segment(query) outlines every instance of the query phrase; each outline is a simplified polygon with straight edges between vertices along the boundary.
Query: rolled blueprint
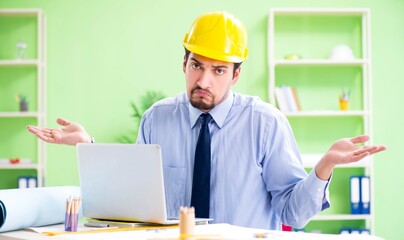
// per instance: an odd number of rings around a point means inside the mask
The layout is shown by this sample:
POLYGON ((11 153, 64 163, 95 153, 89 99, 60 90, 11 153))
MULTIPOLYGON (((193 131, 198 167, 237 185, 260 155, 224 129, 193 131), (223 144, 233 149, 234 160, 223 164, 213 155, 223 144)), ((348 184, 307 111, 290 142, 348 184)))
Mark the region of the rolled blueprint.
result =
POLYGON ((18 189, 0 190, 0 232, 10 231, 22 229, 29 227, 35 227, 62 223, 64 222, 66 207, 66 200, 70 197, 76 197, 80 196, 80 187, 74 186, 64 186, 62 187, 50 187, 36 188, 18 189))

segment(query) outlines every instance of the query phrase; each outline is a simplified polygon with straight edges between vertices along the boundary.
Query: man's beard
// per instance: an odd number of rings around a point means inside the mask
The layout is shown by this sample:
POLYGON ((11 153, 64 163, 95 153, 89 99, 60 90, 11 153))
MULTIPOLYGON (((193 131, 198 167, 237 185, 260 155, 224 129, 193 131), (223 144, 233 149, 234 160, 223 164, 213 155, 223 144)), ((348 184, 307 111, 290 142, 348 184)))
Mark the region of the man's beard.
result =
POLYGON ((190 102, 192 106, 203 111, 208 111, 212 109, 216 106, 214 102, 215 98, 215 97, 209 90, 203 89, 204 91, 208 92, 210 95, 212 99, 210 103, 207 103, 203 101, 204 99, 200 97, 196 96, 194 98, 194 95, 195 91, 199 90, 203 90, 199 86, 198 86, 193 89, 192 89, 191 93, 190 102))

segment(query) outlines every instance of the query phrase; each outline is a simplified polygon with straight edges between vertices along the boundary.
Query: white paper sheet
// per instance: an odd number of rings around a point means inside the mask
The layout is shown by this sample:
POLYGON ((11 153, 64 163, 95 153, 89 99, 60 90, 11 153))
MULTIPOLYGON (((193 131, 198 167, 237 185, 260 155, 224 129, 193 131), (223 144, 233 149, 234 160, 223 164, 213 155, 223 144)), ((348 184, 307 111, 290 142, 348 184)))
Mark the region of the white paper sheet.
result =
MULTIPOLYGON (((383 240, 380 238, 375 236, 359 235, 344 235, 322 234, 311 233, 291 232, 273 231, 261 229, 247 228, 235 226, 227 224, 209 224, 207 225, 199 225, 195 227, 195 239, 219 239, 223 240, 230 239, 254 239, 256 235, 266 233, 266 239, 275 240, 383 240)), ((170 228, 168 229, 156 229, 144 230, 124 231, 89 233, 79 233, 73 234, 69 233, 65 234, 57 235, 58 239, 77 240, 93 240, 116 239, 122 240, 145 239, 153 240, 162 239, 178 239, 179 235, 179 228, 170 228)), ((60 229, 60 225, 59 227, 49 228, 43 228, 33 229, 38 232, 49 231, 53 231, 58 232, 60 229)))

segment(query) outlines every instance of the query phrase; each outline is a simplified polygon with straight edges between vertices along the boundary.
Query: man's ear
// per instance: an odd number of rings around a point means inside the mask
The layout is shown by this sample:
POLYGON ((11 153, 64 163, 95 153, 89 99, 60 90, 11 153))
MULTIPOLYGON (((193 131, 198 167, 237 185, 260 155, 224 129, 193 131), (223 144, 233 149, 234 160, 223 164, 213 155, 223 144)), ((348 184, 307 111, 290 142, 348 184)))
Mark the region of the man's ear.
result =
POLYGON ((188 56, 184 55, 183 66, 183 72, 185 73, 186 66, 187 62, 187 58, 186 57, 188 56))
POLYGON ((234 73, 232 81, 232 83, 230 84, 234 85, 236 84, 240 76, 241 66, 239 66, 234 73))

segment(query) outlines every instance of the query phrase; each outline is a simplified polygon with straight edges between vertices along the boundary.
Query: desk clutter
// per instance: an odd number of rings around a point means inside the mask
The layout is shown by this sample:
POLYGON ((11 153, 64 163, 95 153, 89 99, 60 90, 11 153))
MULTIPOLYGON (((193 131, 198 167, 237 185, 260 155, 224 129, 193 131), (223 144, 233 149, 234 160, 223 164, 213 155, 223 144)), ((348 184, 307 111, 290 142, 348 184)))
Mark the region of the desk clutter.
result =
POLYGON ((201 225, 195 224, 195 212, 194 208, 180 207, 180 224, 164 225, 141 223, 134 223, 129 227, 118 227, 86 227, 80 219, 82 215, 80 209, 81 198, 72 196, 80 196, 80 187, 46 187, 41 188, 0 190, 0 234, 0 238, 16 232, 11 232, 28 228, 32 231, 19 231, 25 236, 29 235, 33 238, 21 238, 25 239, 39 239, 38 234, 45 235, 51 240, 53 235, 58 239, 92 240, 115 239, 125 240, 140 239, 162 240, 179 239, 195 240, 200 239, 254 239, 287 240, 354 240, 383 240, 377 236, 357 235, 324 234, 293 232, 287 232, 241 227, 228 224, 205 224, 201 225))
POLYGON ((47 187, 37 188, 15 189, 0 190, 0 233, 3 232, 18 230, 30 227, 35 227, 56 224, 60 224, 64 222, 65 202, 70 195, 75 196, 80 196, 80 188, 76 186, 64 186, 62 187, 47 187))

